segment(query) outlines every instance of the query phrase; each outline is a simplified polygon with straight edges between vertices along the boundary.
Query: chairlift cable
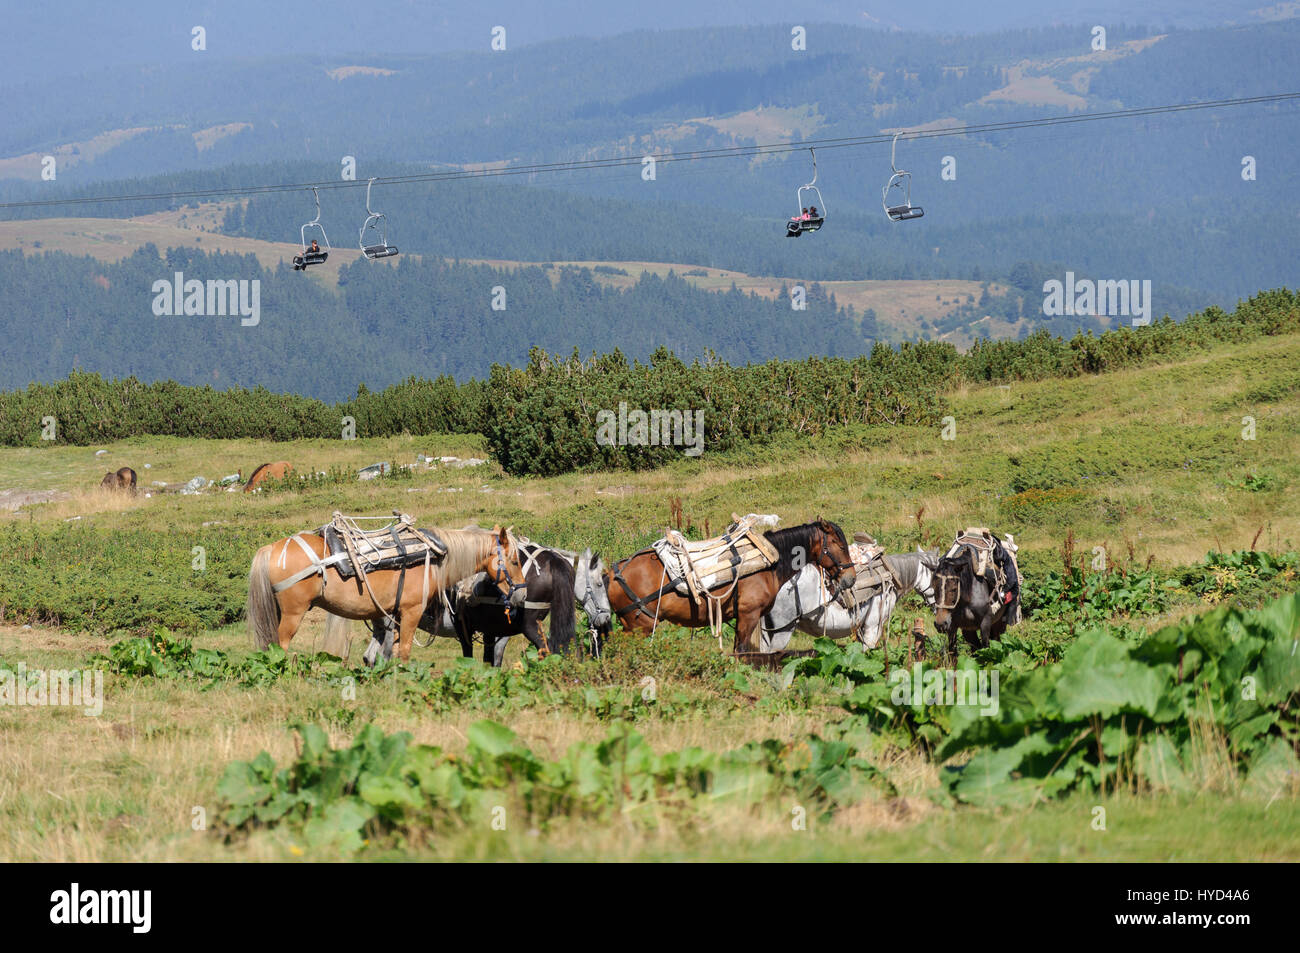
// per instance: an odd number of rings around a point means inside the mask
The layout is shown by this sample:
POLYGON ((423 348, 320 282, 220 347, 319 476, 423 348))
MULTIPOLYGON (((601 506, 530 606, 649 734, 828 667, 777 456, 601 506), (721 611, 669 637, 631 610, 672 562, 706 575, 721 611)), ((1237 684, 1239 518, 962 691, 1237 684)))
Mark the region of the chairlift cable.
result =
MULTIPOLYGON (((896 138, 914 140, 998 133, 1041 127, 1079 124, 1107 120, 1144 117, 1201 110, 1278 103, 1300 100, 1300 91, 1257 96, 1008 121, 971 124, 927 130, 919 129, 867 136, 843 137, 709 149, 651 155, 656 163, 678 163, 724 158, 746 158, 814 149, 852 148, 890 143, 896 138)), ((0 203, 0 210, 122 202, 138 202, 229 197, 291 192, 301 190, 355 188, 371 183, 392 184, 432 183, 461 180, 591 170, 642 165, 644 155, 530 164, 497 168, 462 169, 371 178, 368 183, 357 181, 335 181, 276 184, 76 198, 34 200, 0 203)))

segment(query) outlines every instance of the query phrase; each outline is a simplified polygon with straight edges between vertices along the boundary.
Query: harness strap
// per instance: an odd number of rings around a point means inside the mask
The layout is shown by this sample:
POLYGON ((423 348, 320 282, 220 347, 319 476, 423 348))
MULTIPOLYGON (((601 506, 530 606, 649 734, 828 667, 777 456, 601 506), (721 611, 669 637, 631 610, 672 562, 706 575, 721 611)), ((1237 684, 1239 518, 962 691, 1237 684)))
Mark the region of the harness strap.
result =
MULTIPOLYGON (((347 557, 346 553, 335 554, 322 559, 309 547, 298 533, 289 538, 299 545, 310 561, 310 565, 287 578, 272 586, 273 592, 279 593, 291 587, 301 581, 313 575, 319 574, 324 578, 326 569, 347 557)), ((288 548, 287 540, 279 562, 284 566, 288 548)))
POLYGON ((644 607, 653 600, 657 605, 660 598, 665 594, 676 591, 675 584, 670 582, 654 593, 643 597, 638 597, 623 577, 617 563, 612 572, 613 578, 619 583, 628 597, 635 601, 615 611, 621 616, 633 610, 649 618, 656 620, 644 607))

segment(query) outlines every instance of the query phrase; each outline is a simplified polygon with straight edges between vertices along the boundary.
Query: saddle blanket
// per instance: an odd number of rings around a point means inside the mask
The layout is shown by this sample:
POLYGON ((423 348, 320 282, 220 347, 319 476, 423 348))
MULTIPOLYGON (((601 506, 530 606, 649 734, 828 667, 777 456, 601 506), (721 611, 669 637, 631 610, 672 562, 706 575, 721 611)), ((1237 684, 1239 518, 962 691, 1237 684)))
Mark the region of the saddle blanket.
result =
POLYGON ((706 593, 768 568, 780 557, 775 548, 755 527, 763 524, 774 525, 776 518, 750 514, 735 520, 721 536, 701 541, 689 541, 678 531, 668 530, 664 537, 654 543, 653 548, 665 567, 667 577, 679 594, 697 601, 706 593))
POLYGON ((327 557, 338 557, 331 564, 343 578, 353 578, 359 571, 367 573, 379 570, 393 570, 419 567, 427 561, 438 562, 446 555, 446 547, 432 531, 413 527, 409 516, 395 513, 395 523, 377 530, 363 532, 350 521, 336 513, 334 519, 319 530, 326 543, 327 557))

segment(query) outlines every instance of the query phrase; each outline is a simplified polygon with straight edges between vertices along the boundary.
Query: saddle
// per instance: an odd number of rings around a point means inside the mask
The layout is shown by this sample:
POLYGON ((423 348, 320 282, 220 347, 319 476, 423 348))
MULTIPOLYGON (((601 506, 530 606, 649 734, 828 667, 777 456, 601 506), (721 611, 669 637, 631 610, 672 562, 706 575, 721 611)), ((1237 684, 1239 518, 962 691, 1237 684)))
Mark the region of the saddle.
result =
POLYGON ((341 577, 346 579, 378 570, 398 570, 418 567, 429 561, 438 562, 447 554, 446 546, 429 530, 415 528, 409 515, 394 511, 395 522, 376 530, 362 530, 354 520, 336 511, 331 521, 318 531, 325 541, 327 557, 338 557, 332 564, 341 577))
POLYGON ((706 594, 715 589, 730 585, 742 578, 768 568, 777 562, 779 555, 776 549, 755 527, 762 524, 773 525, 776 518, 750 514, 742 518, 733 515, 733 522, 721 536, 701 541, 688 541, 679 531, 667 530, 664 537, 653 544, 654 551, 665 567, 668 578, 678 593, 697 602, 706 594))
POLYGON ((849 552, 854 564, 856 578, 854 586, 837 597, 838 601, 847 608, 872 600, 879 596, 887 585, 896 589, 901 587, 896 571, 881 547, 869 536, 860 533, 854 535, 855 542, 849 545, 849 552))
MULTIPOLYGON (((1007 575, 997 556, 999 551, 1004 552, 1009 558, 1018 585, 1020 576, 1015 555, 1019 548, 1009 533, 1004 540, 998 540, 989 529, 980 527, 969 527, 963 532, 958 534, 946 556, 951 558, 959 554, 963 547, 970 547, 974 552, 973 568, 976 573, 986 579, 991 585, 995 599, 1000 605, 1008 588, 1007 575)), ((1007 621, 1012 625, 1019 621, 1018 617, 1007 621)))

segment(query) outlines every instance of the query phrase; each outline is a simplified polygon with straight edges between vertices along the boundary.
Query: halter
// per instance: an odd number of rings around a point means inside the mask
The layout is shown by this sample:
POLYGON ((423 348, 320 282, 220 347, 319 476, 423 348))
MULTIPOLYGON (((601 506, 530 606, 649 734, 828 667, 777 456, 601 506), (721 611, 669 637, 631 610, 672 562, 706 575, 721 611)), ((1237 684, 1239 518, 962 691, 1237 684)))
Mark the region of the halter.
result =
POLYGON ((506 562, 504 548, 499 538, 496 539, 496 567, 493 582, 502 594, 502 601, 507 619, 510 620, 514 594, 520 590, 525 590, 526 596, 527 581, 517 582, 512 579, 505 567, 506 562), (503 589, 503 583, 509 588, 503 589))
POLYGON ((956 608, 960 600, 961 589, 959 575, 934 572, 931 576, 935 586, 935 608, 951 611, 956 608))
MULTIPOLYGON (((819 523, 817 530, 822 540, 822 557, 833 563, 836 580, 834 584, 826 587, 836 593, 842 591, 848 587, 841 584, 838 577, 847 569, 857 569, 851 559, 846 563, 839 561, 830 551, 827 541, 829 534, 819 523)), ((823 574, 829 576, 832 571, 822 567, 823 574)))

